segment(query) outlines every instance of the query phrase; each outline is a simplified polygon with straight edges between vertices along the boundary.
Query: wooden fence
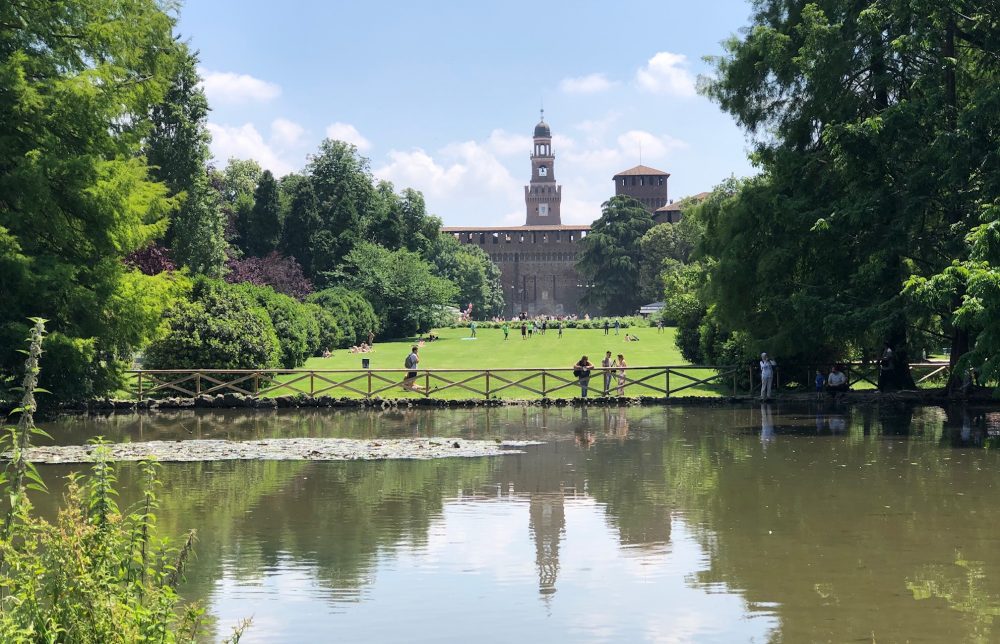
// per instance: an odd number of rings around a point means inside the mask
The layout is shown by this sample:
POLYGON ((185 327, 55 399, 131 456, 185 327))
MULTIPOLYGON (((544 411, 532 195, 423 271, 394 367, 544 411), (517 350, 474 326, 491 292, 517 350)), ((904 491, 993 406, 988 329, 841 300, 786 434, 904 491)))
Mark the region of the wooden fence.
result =
MULTIPOLYGON (((774 387, 780 388, 786 383, 792 381, 802 383, 806 391, 812 391, 816 369, 820 369, 825 375, 829 373, 830 365, 800 365, 779 365, 776 370, 774 387)), ((848 378, 849 387, 866 386, 877 387, 880 368, 878 363, 865 362, 838 363, 843 369, 848 378)), ((934 379, 947 379, 950 374, 950 367, 948 362, 919 362, 908 364, 917 387, 934 379)), ((756 365, 750 365, 749 370, 750 392, 760 385, 760 372, 756 365)))
MULTIPOLYGON (((324 370, 320 369, 212 370, 132 370, 132 392, 137 398, 170 396, 190 397, 231 393, 257 398, 282 395, 292 395, 372 398, 383 394, 387 397, 412 393, 425 397, 438 397, 449 392, 463 394, 467 397, 497 398, 528 394, 543 398, 556 397, 570 398, 580 394, 580 382, 567 367, 557 368, 508 368, 481 370, 444 369, 418 369, 416 378, 409 382, 405 380, 407 369, 324 370)), ((716 394, 736 393, 738 369, 733 367, 689 366, 629 367, 620 381, 618 370, 611 369, 610 392, 604 392, 604 368, 595 368, 589 381, 589 391, 593 396, 616 395, 620 387, 629 396, 652 396, 669 397, 699 387, 710 386, 716 394)))

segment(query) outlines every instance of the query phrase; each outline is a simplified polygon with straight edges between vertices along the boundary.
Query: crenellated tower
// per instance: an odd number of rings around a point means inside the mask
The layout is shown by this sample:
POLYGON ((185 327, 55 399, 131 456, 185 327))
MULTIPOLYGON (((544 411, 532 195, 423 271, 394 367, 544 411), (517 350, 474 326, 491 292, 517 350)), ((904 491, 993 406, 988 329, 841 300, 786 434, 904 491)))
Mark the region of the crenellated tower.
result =
POLYGON ((544 109, 541 119, 534 129, 534 147, 531 156, 531 177, 529 185, 525 186, 526 218, 526 225, 560 225, 561 186, 557 185, 554 173, 554 154, 552 150, 552 139, 550 127, 544 120, 544 109))

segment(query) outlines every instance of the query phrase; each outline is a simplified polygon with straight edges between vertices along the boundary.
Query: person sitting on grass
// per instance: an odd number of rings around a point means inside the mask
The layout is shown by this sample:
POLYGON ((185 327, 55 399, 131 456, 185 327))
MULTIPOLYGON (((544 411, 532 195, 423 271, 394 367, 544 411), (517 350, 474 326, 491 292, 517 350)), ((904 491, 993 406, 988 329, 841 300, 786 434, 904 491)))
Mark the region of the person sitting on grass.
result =
POLYGON ((626 333, 625 336, 625 341, 628 342, 636 342, 640 340, 637 336, 626 333))

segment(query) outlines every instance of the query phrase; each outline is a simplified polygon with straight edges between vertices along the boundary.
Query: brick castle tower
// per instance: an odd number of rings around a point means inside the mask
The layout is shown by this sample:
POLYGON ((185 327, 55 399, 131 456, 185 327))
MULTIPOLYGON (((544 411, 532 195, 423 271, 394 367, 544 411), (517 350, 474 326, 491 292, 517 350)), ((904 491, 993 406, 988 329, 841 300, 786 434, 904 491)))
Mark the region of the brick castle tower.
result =
POLYGON ((531 177, 529 185, 525 186, 526 225, 560 225, 561 186, 557 185, 554 173, 554 163, 555 157, 552 151, 552 140, 550 127, 544 120, 544 110, 542 110, 542 118, 534 129, 534 148, 531 157, 531 177))

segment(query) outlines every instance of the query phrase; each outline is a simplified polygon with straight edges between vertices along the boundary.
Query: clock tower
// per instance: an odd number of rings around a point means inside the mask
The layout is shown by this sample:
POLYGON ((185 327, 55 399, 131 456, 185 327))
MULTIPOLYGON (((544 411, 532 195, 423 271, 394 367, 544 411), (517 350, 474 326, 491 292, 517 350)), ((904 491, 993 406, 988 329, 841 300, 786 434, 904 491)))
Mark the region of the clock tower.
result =
POLYGON ((557 185, 554 174, 554 155, 552 151, 552 140, 550 127, 544 120, 544 109, 541 120, 534 128, 534 147, 531 156, 531 177, 529 185, 525 186, 526 218, 526 225, 560 225, 561 186, 557 185))

